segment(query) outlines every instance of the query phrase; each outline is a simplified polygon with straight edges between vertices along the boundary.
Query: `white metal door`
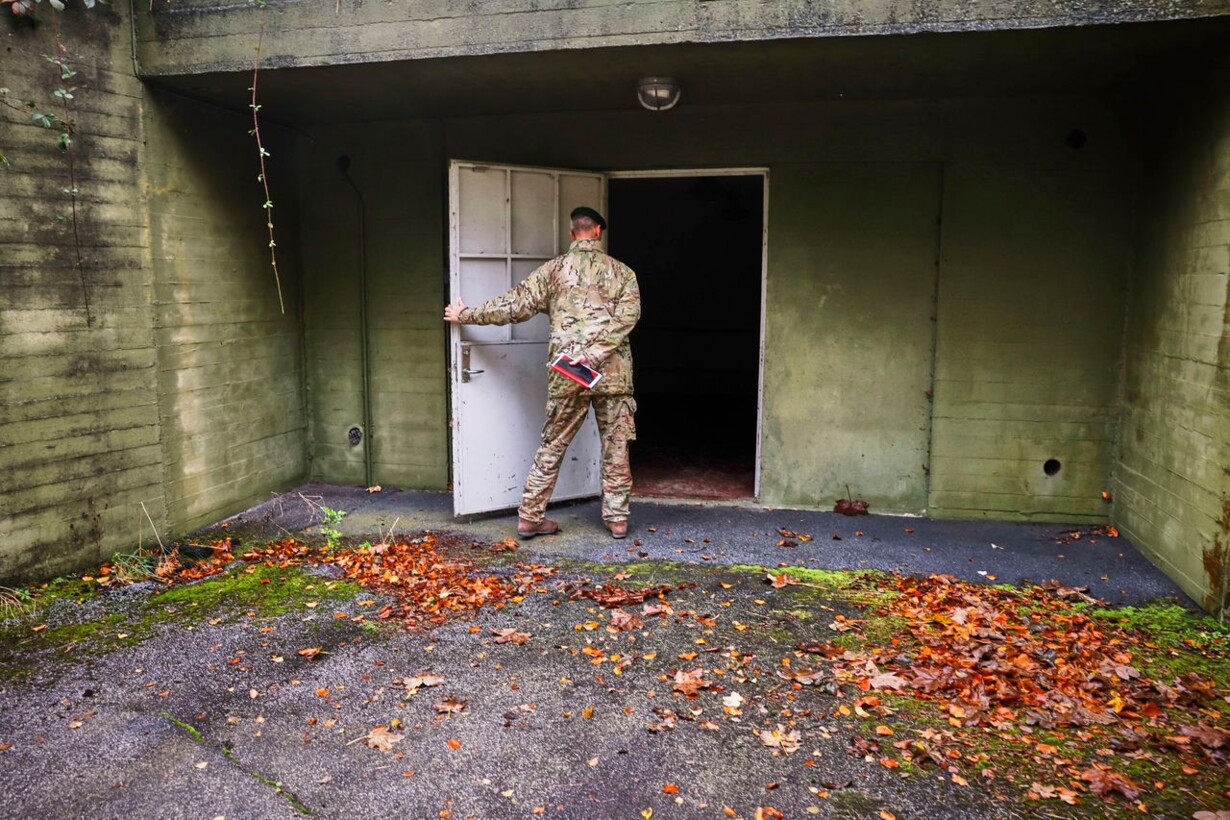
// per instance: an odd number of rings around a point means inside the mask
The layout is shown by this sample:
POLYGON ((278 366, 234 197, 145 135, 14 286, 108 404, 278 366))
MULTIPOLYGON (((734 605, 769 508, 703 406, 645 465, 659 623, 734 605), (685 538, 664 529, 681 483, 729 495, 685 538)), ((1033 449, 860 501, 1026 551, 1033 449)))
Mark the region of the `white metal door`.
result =
MULTIPOLYGON (((507 326, 453 325, 451 330, 452 446, 455 515, 463 515, 517 507, 524 480, 539 442, 545 414, 548 323, 545 314, 526 322, 507 326)), ((605 210, 606 177, 590 172, 454 162, 450 163, 450 301, 462 300, 473 307, 513 287, 543 263, 568 249, 570 211, 581 204, 605 210)), ((592 413, 567 452, 553 498, 559 500, 597 495, 600 490, 600 445, 592 413)))

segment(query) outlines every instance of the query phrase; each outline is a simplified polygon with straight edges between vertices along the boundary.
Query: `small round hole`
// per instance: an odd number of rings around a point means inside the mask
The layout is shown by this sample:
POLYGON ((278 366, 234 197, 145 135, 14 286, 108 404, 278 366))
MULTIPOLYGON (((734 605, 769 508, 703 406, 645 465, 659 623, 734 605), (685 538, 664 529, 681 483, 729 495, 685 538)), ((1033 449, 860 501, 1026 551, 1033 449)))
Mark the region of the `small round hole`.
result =
POLYGON ((1059 473, 1061 469, 1061 462, 1057 459, 1051 458, 1044 462, 1043 467, 1044 473, 1048 476, 1053 476, 1059 473))
POLYGON ((1079 149, 1084 147, 1087 143, 1087 133, 1081 129, 1072 129, 1067 135, 1065 141, 1068 146, 1073 149, 1079 149))
POLYGON ((348 441, 352 446, 356 446, 362 442, 363 436, 362 430, 357 426, 353 426, 348 430, 347 435, 348 441))

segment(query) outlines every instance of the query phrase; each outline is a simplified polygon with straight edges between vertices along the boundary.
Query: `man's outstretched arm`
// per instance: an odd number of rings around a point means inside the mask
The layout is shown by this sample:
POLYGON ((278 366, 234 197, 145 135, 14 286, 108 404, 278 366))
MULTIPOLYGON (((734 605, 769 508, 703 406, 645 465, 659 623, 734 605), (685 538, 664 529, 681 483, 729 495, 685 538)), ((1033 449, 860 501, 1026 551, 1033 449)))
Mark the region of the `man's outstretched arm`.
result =
POLYGON ((548 276, 544 266, 535 271, 523 281, 505 293, 475 307, 467 307, 463 300, 447 305, 443 317, 446 322, 466 324, 499 325, 526 321, 547 308, 547 288, 548 276))

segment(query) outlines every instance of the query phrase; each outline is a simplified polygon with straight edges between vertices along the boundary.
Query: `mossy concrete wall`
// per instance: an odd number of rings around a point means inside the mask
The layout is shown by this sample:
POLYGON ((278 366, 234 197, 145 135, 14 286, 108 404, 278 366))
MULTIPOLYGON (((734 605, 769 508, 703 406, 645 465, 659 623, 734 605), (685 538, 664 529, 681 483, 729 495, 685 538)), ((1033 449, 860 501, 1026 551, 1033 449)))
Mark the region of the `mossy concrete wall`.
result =
MULTIPOLYGON (((74 153, 80 262, 72 224, 68 158, 56 147, 57 132, 36 126, 25 109, 0 108, 0 146, 11 164, 0 173, 0 580, 39 578, 90 566, 153 535, 147 515, 165 539, 244 507, 305 476, 304 418, 293 240, 283 255, 290 310, 279 315, 268 262, 254 147, 242 117, 151 95, 134 74, 127 18, 108 5, 87 11, 74 5, 58 18, 62 41, 77 71, 69 114, 75 128, 74 153)), ((46 3, 37 9, 37 29, 2 19, 4 83, 11 95, 56 113, 59 70, 44 58, 58 51, 46 3)), ((295 234, 291 207, 285 227, 295 234)))
POLYGON ((1085 148, 1066 148, 1067 134, 1054 136, 1061 149, 1048 157, 1022 157, 1005 162, 974 161, 952 166, 946 176, 941 249, 930 497, 930 514, 943 517, 1035 518, 1072 521, 1105 520, 1112 510, 1101 495, 1109 486, 1116 442, 1125 298, 1132 256, 1131 207, 1135 182, 1127 144, 1105 132, 1089 130, 1085 148))
MULTIPOLYGON (((0 146, 11 164, 0 175, 0 578, 48 576, 98 559, 136 540, 144 503, 161 527, 167 522, 156 377, 155 313, 141 175, 143 87, 133 74, 125 28, 115 13, 104 6, 90 15, 78 9, 60 16, 60 30, 79 75, 64 85, 76 86, 69 115, 75 124, 74 160, 78 187, 77 230, 80 241, 80 265, 75 241, 67 157, 56 147, 57 132, 34 124, 28 110, 0 108, 0 146)), ((64 116, 52 91, 61 84, 59 70, 44 58, 57 52, 51 25, 32 28, 14 23, 7 12, 1 22, 3 81, 12 98, 34 101, 37 110, 64 116)))
POLYGON ((1228 0, 1189 0, 1160 3, 1150 0, 994 0, 976 3, 959 0, 840 0, 836 2, 735 0, 634 0, 618 3, 596 0, 536 2, 529 0, 486 0, 477 4, 424 0, 412 3, 326 3, 298 0, 270 3, 267 10, 244 0, 159 0, 138 9, 138 51, 142 65, 151 76, 241 70, 251 65, 255 34, 265 25, 263 54, 277 66, 316 66, 509 52, 526 52, 618 46, 876 34, 1035 28, 1135 21, 1191 18, 1230 12, 1228 0))
POLYGON ((1230 96, 1223 81, 1218 92, 1193 98, 1169 95, 1148 107, 1138 225, 1141 242, 1133 287, 1126 354, 1127 368, 1120 454, 1116 469, 1116 524, 1210 612, 1225 613, 1230 572, 1230 311, 1230 96))
POLYGON ((371 447, 372 483, 443 490, 448 481, 445 349, 442 320, 445 274, 443 173, 438 124, 411 123, 321 127, 308 132, 299 169, 305 183, 302 201, 302 243, 307 300, 304 315, 310 431, 311 475, 317 479, 350 484, 367 483, 365 448, 371 447), (364 389, 370 389, 372 423, 359 445, 349 443, 350 427, 364 428, 364 389), (368 359, 366 381, 362 356, 362 313, 366 312, 368 359), (350 184, 339 169, 338 158, 348 156, 350 184), (360 288, 360 269, 366 263, 366 295, 360 288), (360 226, 360 196, 366 220, 360 226))
POLYGON ((770 172, 762 499, 765 503, 828 507, 849 487, 879 510, 975 517, 1106 520, 1110 511, 1102 500, 1113 460, 1124 297, 1129 263, 1133 138, 1112 106, 1086 98, 933 103, 897 102, 680 108, 664 116, 632 111, 461 118, 435 123, 318 128, 304 173, 313 193, 305 199, 306 305, 314 477, 352 483, 362 480, 362 450, 345 444, 345 429, 361 418, 354 196, 336 169, 336 156, 346 152, 369 207, 369 308, 372 325, 373 443, 378 481, 435 488, 447 480, 443 304, 445 245, 442 203, 445 157, 533 165, 602 169, 765 166, 770 172), (1085 131, 1088 143, 1076 149, 1067 143, 1074 124, 1085 131), (1054 456, 1064 464, 1057 476, 1045 476, 1041 464, 1054 456), (773 122, 773 140, 760 137, 766 122, 773 122))
POLYGON ((304 402, 295 164, 287 135, 271 124, 264 127, 281 284, 283 312, 270 259, 259 164, 249 117, 152 90, 147 92, 145 177, 149 214, 159 411, 168 518, 177 530, 211 523, 266 496, 270 491, 292 487, 306 476, 307 417, 304 402))

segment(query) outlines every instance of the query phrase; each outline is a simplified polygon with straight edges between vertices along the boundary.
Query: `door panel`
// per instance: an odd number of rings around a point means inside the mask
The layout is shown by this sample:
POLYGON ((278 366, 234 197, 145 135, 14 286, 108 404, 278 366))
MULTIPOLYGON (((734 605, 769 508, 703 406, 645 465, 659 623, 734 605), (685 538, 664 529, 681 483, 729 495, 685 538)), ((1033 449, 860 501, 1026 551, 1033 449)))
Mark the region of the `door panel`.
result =
MULTIPOLYGON (((511 508, 519 504, 523 482, 539 442, 545 413, 548 319, 543 314, 523 323, 507 326, 452 326, 451 341, 454 513, 460 515, 511 508)), ((588 172, 457 163, 450 164, 450 302, 461 298, 471 307, 502 293, 568 247, 568 215, 577 205, 605 206, 605 178, 588 172)), ((569 448, 553 498, 557 500, 597 495, 600 489, 600 446, 592 413, 569 448)))

